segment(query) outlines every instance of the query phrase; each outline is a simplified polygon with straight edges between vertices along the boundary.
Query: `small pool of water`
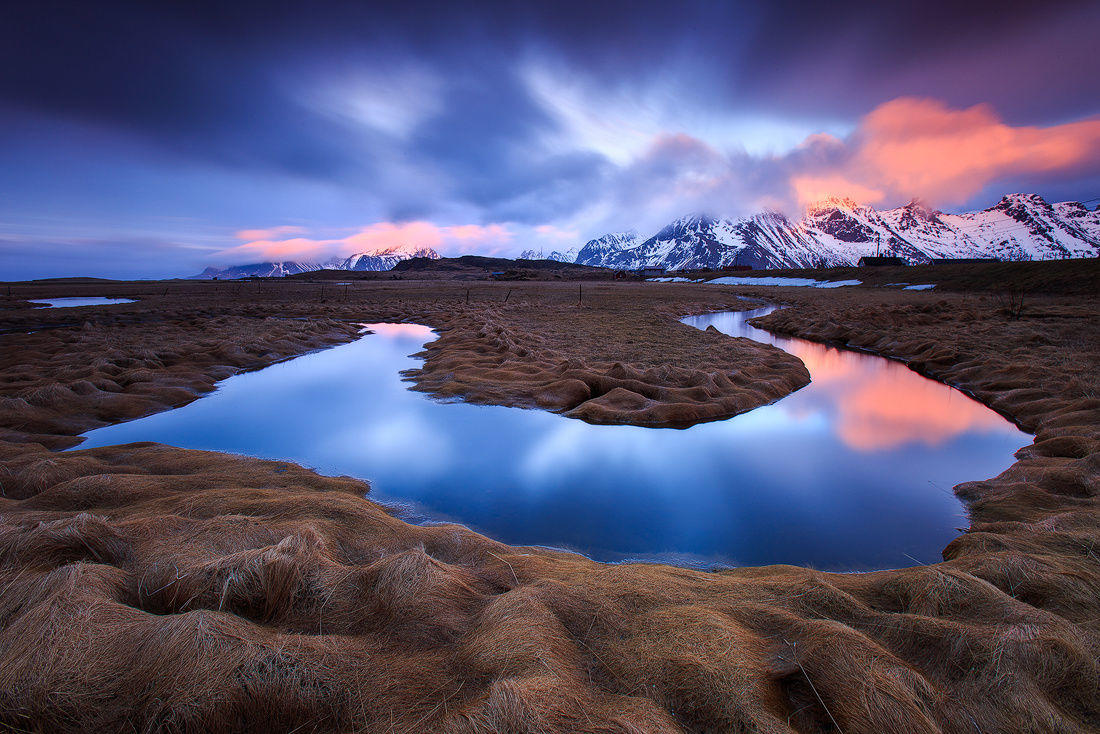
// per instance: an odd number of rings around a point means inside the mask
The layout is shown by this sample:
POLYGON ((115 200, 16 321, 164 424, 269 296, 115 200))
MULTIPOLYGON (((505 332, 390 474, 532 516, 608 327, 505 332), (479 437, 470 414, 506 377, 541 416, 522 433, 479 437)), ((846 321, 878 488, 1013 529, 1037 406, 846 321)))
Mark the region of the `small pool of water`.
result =
POLYGON ((59 308, 85 306, 106 305, 113 305, 136 302, 136 299, 122 298, 96 297, 65 297, 63 298, 30 300, 29 302, 46 306, 52 308, 59 308))
POLYGON ((182 408, 89 432, 83 448, 146 440, 293 461, 332 475, 345 474, 371 480, 373 499, 406 506, 413 520, 455 520, 504 542, 569 548, 603 561, 650 560, 696 566, 789 563, 831 569, 889 568, 938 561, 941 549, 967 524, 966 511, 950 489, 958 482, 994 476, 1013 462, 1013 452, 1030 439, 1005 419, 962 394, 884 359, 791 339, 776 339, 744 323, 764 310, 691 317, 684 322, 774 342, 802 357, 813 375, 813 384, 777 402, 729 420, 701 424, 685 430, 592 425, 543 411, 434 401, 409 389, 398 373, 419 363, 409 356, 435 336, 426 326, 375 324, 372 333, 354 342, 226 379, 214 393, 182 408))

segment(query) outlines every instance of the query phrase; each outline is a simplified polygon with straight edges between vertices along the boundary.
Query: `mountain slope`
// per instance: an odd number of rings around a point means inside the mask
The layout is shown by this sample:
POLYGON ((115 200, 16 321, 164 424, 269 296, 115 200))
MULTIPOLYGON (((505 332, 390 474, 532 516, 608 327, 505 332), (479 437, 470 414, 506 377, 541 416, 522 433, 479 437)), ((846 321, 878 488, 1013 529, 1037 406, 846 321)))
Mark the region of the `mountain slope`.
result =
POLYGON ((637 245, 638 233, 631 231, 617 233, 611 233, 589 241, 580 249, 574 262, 577 264, 607 267, 624 267, 614 263, 615 258, 620 257, 630 260, 632 255, 618 255, 629 251, 637 245))
POLYGON ((577 263, 624 269, 659 265, 671 269, 694 269, 741 265, 762 268, 855 264, 862 255, 890 254, 916 264, 938 258, 1050 259, 1100 255, 1100 210, 1091 210, 1076 201, 1051 205, 1035 194, 1011 194, 986 210, 952 215, 937 212, 915 201, 895 209, 879 210, 844 199, 830 199, 809 207, 802 218, 794 222, 779 212, 765 212, 734 221, 693 214, 677 220, 640 243, 637 237, 614 234, 590 241, 578 252, 577 263))
POLYGON ((290 261, 255 263, 228 267, 223 269, 208 267, 191 279, 229 279, 247 277, 282 277, 325 269, 355 271, 390 271, 397 263, 415 257, 420 258, 439 259, 439 254, 430 248, 421 248, 406 246, 398 246, 372 252, 357 253, 346 258, 337 257, 321 263, 290 261))
POLYGON ((563 252, 555 250, 545 255, 541 250, 528 249, 520 253, 519 259, 535 260, 539 260, 543 259, 572 264, 576 262, 579 252, 579 248, 571 248, 563 252))
POLYGON ((239 265, 221 269, 209 267, 196 276, 191 276, 191 279, 230 279, 246 277, 283 277, 320 269, 317 265, 309 263, 301 263, 293 261, 286 261, 282 262, 268 262, 239 265))
POLYGON ((399 262, 416 257, 421 258, 438 259, 440 255, 430 248, 414 248, 404 247, 378 251, 371 253, 358 253, 344 259, 336 259, 328 261, 324 267, 330 269, 354 271, 384 271, 392 269, 399 262))

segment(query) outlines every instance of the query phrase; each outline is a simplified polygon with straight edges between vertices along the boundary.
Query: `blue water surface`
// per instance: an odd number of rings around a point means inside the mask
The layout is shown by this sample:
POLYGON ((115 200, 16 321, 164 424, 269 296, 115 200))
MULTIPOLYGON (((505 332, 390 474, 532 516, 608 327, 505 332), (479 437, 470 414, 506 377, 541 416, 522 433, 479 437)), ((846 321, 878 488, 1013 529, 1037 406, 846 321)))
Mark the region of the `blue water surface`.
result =
POLYGON ((350 475, 371 481, 374 500, 403 505, 411 520, 459 522, 506 543, 569 548, 604 561, 653 560, 701 567, 785 563, 849 570, 906 566, 940 560, 941 549, 967 524, 965 509, 950 489, 959 482, 992 477, 1013 463, 1013 453, 1030 438, 997 414, 959 392, 881 358, 792 339, 777 339, 744 323, 769 309, 688 317, 684 323, 773 343, 803 358, 814 382, 773 404, 727 420, 701 424, 684 430, 591 425, 544 411, 438 402, 408 388, 398 372, 419 365, 411 356, 435 335, 424 326, 379 324, 359 340, 224 380, 215 392, 182 408, 89 432, 80 448, 144 441, 292 461, 331 475, 350 475))

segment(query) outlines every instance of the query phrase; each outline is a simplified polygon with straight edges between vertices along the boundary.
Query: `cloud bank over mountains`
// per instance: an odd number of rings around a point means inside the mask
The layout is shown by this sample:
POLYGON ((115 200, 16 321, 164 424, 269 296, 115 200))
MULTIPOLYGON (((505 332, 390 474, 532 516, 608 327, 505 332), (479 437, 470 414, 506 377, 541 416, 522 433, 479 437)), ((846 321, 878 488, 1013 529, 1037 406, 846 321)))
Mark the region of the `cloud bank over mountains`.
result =
POLYGON ((275 256, 280 251, 355 252, 351 237, 384 243, 399 235, 446 249, 500 253, 532 248, 559 249, 608 231, 657 227, 692 210, 733 217, 772 207, 790 213, 824 195, 843 195, 879 207, 918 197, 945 209, 989 206, 1007 191, 1038 191, 1052 201, 1100 196, 1100 61, 1092 50, 1100 22, 1095 3, 933 2, 919 5, 847 0, 818 7, 799 3, 476 3, 457 6, 417 3, 281 3, 97 4, 45 1, 7 6, 0 27, 0 161, 0 264, 23 277, 52 274, 57 260, 35 263, 34 248, 77 252, 69 261, 117 258, 120 243, 145 242, 160 253, 148 275, 170 274, 212 260, 275 256), (270 232, 236 239, 235 233, 251 228, 270 232))

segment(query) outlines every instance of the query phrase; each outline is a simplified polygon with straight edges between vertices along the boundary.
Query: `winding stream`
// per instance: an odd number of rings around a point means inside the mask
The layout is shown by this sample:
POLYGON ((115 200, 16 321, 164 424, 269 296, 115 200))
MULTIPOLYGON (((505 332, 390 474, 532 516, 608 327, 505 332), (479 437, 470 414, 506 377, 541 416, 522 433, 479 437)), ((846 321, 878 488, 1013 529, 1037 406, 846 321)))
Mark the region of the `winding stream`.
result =
POLYGON ((544 411, 438 402, 408 388, 397 373, 418 363, 410 356, 435 335, 419 325, 377 324, 360 340, 226 379, 214 393, 181 408, 89 432, 79 449, 145 440, 292 461, 331 475, 345 474, 371 480, 373 499, 402 506, 411 521, 457 521, 506 543, 569 548, 603 561, 652 560, 700 567, 786 563, 845 570, 896 567, 938 561, 943 547, 967 524, 965 509, 950 489, 959 482, 994 476, 1014 462, 1013 452, 1030 439, 1001 416, 959 392, 883 358, 772 335, 745 323, 773 307, 684 318, 687 324, 772 343, 801 357, 811 372, 813 383, 780 401, 736 417, 683 430, 591 425, 544 411))

